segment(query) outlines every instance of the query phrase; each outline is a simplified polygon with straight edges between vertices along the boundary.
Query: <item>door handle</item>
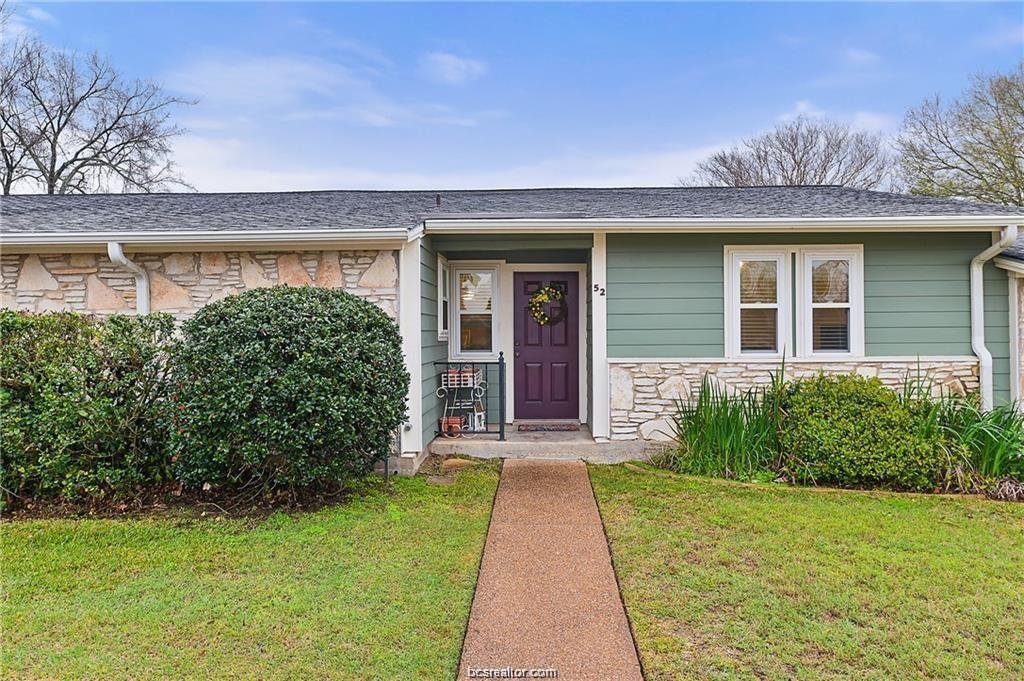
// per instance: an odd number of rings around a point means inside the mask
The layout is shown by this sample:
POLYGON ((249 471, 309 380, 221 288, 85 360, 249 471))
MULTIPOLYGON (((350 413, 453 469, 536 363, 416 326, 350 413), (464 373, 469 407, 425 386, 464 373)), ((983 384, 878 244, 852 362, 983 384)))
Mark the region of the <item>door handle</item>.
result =
POLYGON ((516 351, 514 354, 515 359, 520 357, 520 352, 516 351))

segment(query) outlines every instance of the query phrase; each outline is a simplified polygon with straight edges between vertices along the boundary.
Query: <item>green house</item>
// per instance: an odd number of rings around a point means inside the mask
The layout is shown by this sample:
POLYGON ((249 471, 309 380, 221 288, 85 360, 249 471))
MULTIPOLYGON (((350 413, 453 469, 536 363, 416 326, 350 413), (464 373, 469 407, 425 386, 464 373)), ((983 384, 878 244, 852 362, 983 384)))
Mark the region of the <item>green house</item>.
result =
POLYGON ((464 191, 337 191, 292 193, 51 196, 13 196, 0 199, 2 305, 33 312, 71 309, 98 314, 163 310, 183 318, 210 301, 250 288, 282 284, 338 287, 370 299, 394 317, 404 335, 407 366, 413 375, 408 416, 395 457, 402 471, 413 472, 428 451, 519 455, 542 452, 634 457, 665 438, 675 400, 689 400, 705 375, 736 392, 765 382, 784 364, 787 376, 856 371, 897 387, 908 380, 927 380, 934 389, 978 394, 986 406, 1019 399, 1023 389, 1020 366, 1024 335, 1024 236, 1017 235, 1024 209, 817 185, 812 187, 563 189, 464 191))

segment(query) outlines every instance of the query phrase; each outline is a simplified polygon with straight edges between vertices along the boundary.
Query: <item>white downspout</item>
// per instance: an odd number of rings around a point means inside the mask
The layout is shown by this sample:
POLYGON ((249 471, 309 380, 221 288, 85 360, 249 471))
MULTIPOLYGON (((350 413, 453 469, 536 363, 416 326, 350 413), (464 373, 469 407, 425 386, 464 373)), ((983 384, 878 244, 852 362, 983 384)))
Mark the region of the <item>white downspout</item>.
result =
POLYGON ((979 377, 981 393, 981 405, 983 410, 990 410, 993 406, 993 358, 985 343, 984 296, 984 265, 990 260, 1009 248, 1017 239, 1018 225, 1010 225, 1002 229, 1000 237, 993 245, 981 252, 972 259, 970 267, 971 335, 972 350, 979 360, 979 377))
POLYGON ((107 242, 107 250, 109 259, 116 265, 134 274, 136 283, 136 313, 141 314, 150 314, 150 282, 148 272, 143 268, 126 257, 119 242, 107 242))

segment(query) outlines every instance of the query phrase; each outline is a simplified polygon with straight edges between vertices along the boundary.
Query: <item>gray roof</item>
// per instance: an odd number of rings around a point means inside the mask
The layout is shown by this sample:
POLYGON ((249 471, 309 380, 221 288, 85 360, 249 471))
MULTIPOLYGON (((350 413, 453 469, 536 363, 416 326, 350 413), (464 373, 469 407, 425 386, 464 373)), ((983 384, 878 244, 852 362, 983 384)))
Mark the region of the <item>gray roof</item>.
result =
MULTIPOLYGON (((1024 234, 1021 234, 1014 244, 1008 250, 1004 251, 1002 255, 1005 257, 1009 257, 1014 259, 1024 261, 1024 234)), ((1020 226, 1024 228, 1024 225, 1020 226)))
POLYGON ((794 187, 713 188, 709 187, 402 191, 336 191, 245 193, 112 194, 73 196, 21 195, 0 198, 0 232, 220 231, 411 228, 429 217, 468 215, 475 217, 535 217, 568 216, 582 218, 767 218, 918 217, 1020 214, 1019 208, 828 186, 794 187))

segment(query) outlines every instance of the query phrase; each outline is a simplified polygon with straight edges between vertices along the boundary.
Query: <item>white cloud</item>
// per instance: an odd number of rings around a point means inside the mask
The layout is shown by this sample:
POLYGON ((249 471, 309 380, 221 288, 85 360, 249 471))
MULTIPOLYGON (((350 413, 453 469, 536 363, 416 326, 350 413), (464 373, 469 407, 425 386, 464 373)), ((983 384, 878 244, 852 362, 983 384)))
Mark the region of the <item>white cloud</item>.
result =
POLYGON ((318 58, 282 56, 229 56, 210 58, 194 61, 168 74, 165 80, 168 87, 198 98, 203 102, 234 107, 257 108, 275 108, 297 106, 308 95, 329 96, 336 92, 367 86, 345 67, 318 58))
POLYGON ((13 42, 23 38, 33 37, 37 35, 37 31, 32 27, 33 23, 47 22, 51 23, 55 22, 55 18, 47 12, 38 8, 29 6, 14 5, 8 7, 10 13, 0 29, 0 43, 13 42))
POLYGON ((218 111, 230 118, 271 114, 292 121, 331 120, 367 127, 391 127, 414 124, 472 126, 477 124, 478 114, 461 113, 438 103, 394 100, 379 89, 372 74, 358 73, 351 67, 317 57, 299 56, 222 55, 193 61, 166 75, 164 80, 169 88, 199 99, 197 118, 209 129, 218 111))
POLYGON ((820 118, 826 116, 826 112, 815 106, 810 100, 798 100, 790 110, 783 113, 778 116, 779 121, 786 121, 794 119, 801 116, 805 116, 813 118, 820 118))
POLYGON ((297 110, 283 116, 288 120, 299 121, 338 121, 366 127, 385 128, 419 124, 464 127, 474 127, 479 125, 479 119, 484 116, 493 117, 499 112, 482 112, 478 114, 463 114, 443 105, 426 103, 400 105, 380 95, 369 93, 359 101, 326 108, 314 108, 297 110))
POLYGON ((894 116, 884 113, 865 110, 845 111, 830 111, 819 107, 809 100, 798 100, 791 109, 779 115, 777 120, 784 121, 789 121, 801 116, 806 116, 812 118, 828 118, 849 124, 853 129, 879 133, 893 133, 898 125, 898 121, 894 116))
POLYGON ((475 59, 467 58, 444 52, 432 52, 423 56, 420 61, 420 70, 423 76, 432 81, 449 85, 460 85, 483 76, 487 71, 487 65, 483 62, 475 59))
POLYGON ((847 118, 851 126, 855 129, 878 133, 890 133, 895 132, 899 124, 898 119, 891 115, 879 112, 863 111, 856 111, 847 118))
POLYGON ((393 64, 387 54, 377 48, 346 36, 340 35, 331 29, 307 19, 301 18, 293 21, 291 25, 297 29, 305 32, 324 47, 334 52, 353 59, 360 68, 370 71, 392 68, 393 64))
POLYGON ((30 19, 39 22, 52 23, 56 23, 56 18, 48 12, 38 7, 32 6, 27 6, 21 11, 30 19))
POLYGON ((175 160, 184 177, 202 191, 268 191, 334 189, 433 189, 504 188, 550 186, 606 187, 611 186, 667 186, 675 184, 678 178, 692 174, 697 163, 725 145, 713 145, 684 149, 653 151, 628 155, 608 155, 569 153, 541 159, 532 163, 467 170, 463 172, 437 172, 415 168, 359 168, 340 166, 314 168, 294 158, 283 161, 263 152, 254 144, 240 138, 215 139, 189 135, 179 139, 175 146, 175 160))
POLYGON ((867 49, 850 47, 845 49, 841 52, 841 56, 844 62, 851 65, 862 66, 878 63, 881 59, 880 55, 867 49))

